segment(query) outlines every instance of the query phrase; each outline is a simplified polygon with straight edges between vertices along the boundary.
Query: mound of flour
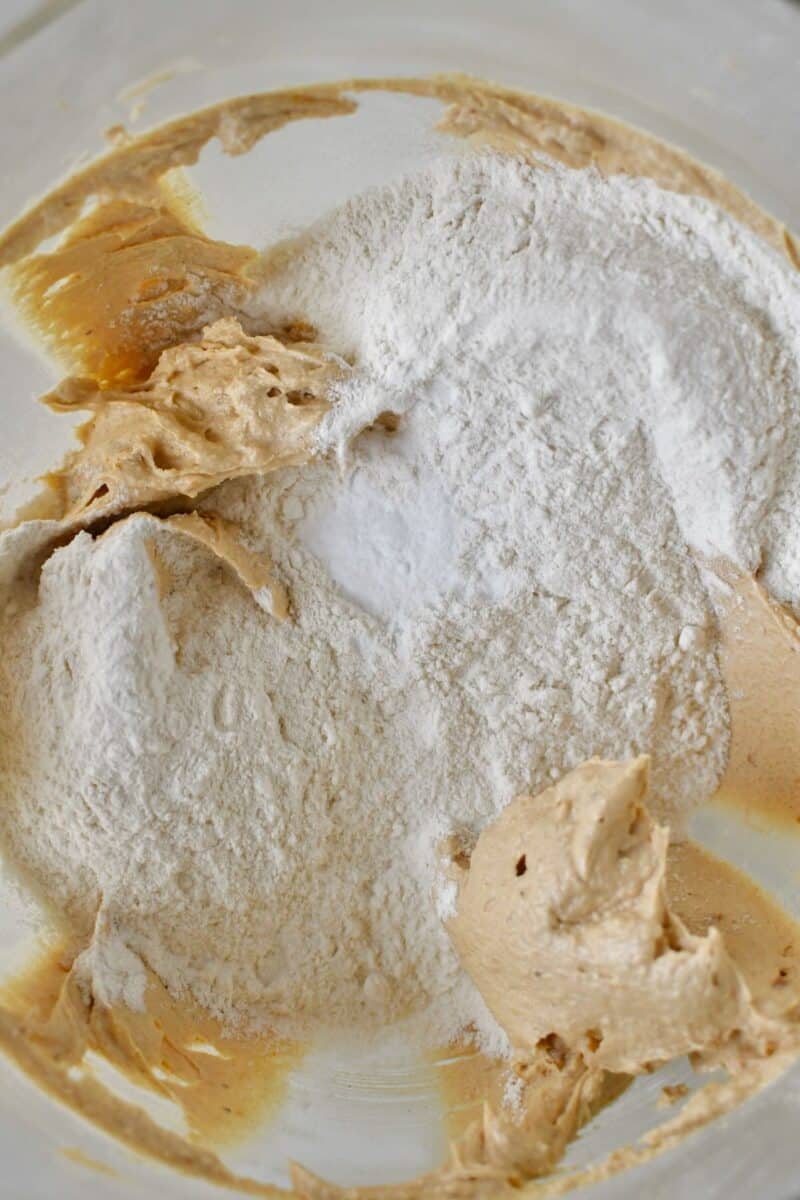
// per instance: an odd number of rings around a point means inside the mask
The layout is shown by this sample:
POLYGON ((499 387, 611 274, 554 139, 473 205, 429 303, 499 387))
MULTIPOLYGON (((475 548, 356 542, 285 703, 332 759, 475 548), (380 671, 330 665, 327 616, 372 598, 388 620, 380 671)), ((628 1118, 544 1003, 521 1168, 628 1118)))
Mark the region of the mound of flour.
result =
POLYGON ((274 622, 208 554, 144 515, 55 551, 27 590, 18 584, 3 617, 1 834, 8 854, 93 944, 85 966, 104 1000, 142 998, 137 963, 154 968, 175 995, 191 995, 229 1022, 270 1023, 297 1033, 408 1021, 429 1040, 443 1039, 472 1021, 495 1047, 498 1033, 457 963, 439 918, 451 900, 439 871, 443 838, 477 833, 518 791, 543 787, 588 756, 652 753, 655 813, 674 824, 715 789, 727 758, 727 703, 718 667, 714 615, 693 555, 722 555, 761 576, 782 600, 800 599, 799 285, 775 255, 709 204, 661 192, 651 184, 482 155, 455 161, 357 198, 268 261, 253 322, 306 318, 356 369, 319 431, 321 458, 305 467, 221 486, 204 503, 240 525, 251 548, 267 550, 292 602, 292 621, 274 622), (399 414, 394 431, 373 420, 385 411, 399 414))

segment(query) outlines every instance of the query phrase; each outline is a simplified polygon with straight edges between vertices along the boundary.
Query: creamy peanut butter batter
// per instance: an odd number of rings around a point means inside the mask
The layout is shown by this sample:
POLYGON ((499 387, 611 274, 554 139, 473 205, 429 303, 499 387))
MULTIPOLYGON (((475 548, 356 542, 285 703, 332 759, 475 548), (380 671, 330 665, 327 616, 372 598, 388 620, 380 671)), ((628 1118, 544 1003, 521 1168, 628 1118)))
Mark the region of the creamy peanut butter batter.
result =
MULTIPOLYGON (((236 1038, 203 1011, 173 1002, 155 975, 149 974, 145 1010, 109 1009, 87 993, 74 946, 57 944, 36 956, 29 967, 0 990, 6 1008, 0 1038, 5 1043, 9 1036, 9 1011, 16 1012, 19 1025, 24 1027, 36 1076, 58 1094, 69 1081, 47 1073, 54 1063, 62 1071, 74 1065, 79 1071, 70 1082, 90 1091, 100 1088, 85 1061, 88 1052, 101 1055, 134 1085, 173 1102, 183 1113, 193 1143, 226 1145, 251 1132, 278 1105, 284 1093, 287 1073, 303 1056, 303 1046, 268 1034, 259 1037, 236 1038)), ((137 1122, 135 1108, 128 1122, 137 1122)))
MULTIPOLYGON (((529 1194, 558 1194, 652 1154, 737 1102, 785 1066, 797 1049, 792 1019, 798 998, 795 926, 742 878, 688 844, 668 852, 666 832, 652 823, 645 809, 646 765, 588 763, 542 797, 517 799, 482 836, 460 871, 459 911, 448 927, 462 960, 514 1044, 520 1111, 510 1114, 501 1097, 506 1067, 486 1066, 488 1101, 481 1115, 458 1132, 449 1161, 439 1170, 403 1187, 347 1191, 293 1169, 295 1193, 306 1196, 497 1196, 526 1186, 529 1194), (722 1062, 740 1069, 730 1082, 702 1090, 642 1148, 618 1154, 584 1174, 529 1185, 552 1169, 581 1125, 638 1071, 687 1051, 701 1064, 722 1062), (762 954, 735 927, 742 904, 746 907, 762 954)), ((798 245, 787 231, 717 173, 648 135, 565 104, 454 76, 420 80, 357 80, 228 100, 119 145, 39 201, 0 237, 0 260, 15 304, 71 376, 44 400, 55 409, 91 411, 77 448, 48 479, 52 539, 85 525, 150 507, 223 559, 256 594, 266 592, 274 615, 285 616, 288 602, 268 570, 213 513, 169 512, 226 479, 307 461, 313 451, 313 433, 346 366, 326 356, 307 329, 245 332, 237 319, 260 271, 256 251, 206 238, 178 185, 177 170, 192 164, 213 136, 228 154, 244 153, 266 134, 298 119, 351 114, 357 94, 379 89, 436 98, 446 106, 439 130, 503 151, 555 158, 571 166, 648 176, 667 189, 710 198, 800 265, 798 245), (53 235, 63 235, 54 250, 38 250, 53 235)), ((88 1049, 100 1053, 130 1077, 183 1103, 194 1137, 206 1142, 211 1123, 200 1115, 216 1069, 191 1041, 220 1042, 199 1014, 178 1014, 153 978, 144 1015, 108 1009, 80 988, 68 958, 54 974, 52 963, 5 995, 0 1014, 0 1045, 43 1086, 123 1141, 177 1167, 254 1195, 276 1195, 277 1189, 231 1174, 215 1154, 159 1127, 144 1111, 115 1097, 85 1068, 88 1049)), ((775 653, 775 680, 793 661, 797 629, 750 580, 735 581, 737 603, 725 633, 727 678, 750 685, 752 671, 739 651, 757 626, 775 653)), ((762 740, 771 690, 735 708, 731 779, 743 795, 766 777, 746 747, 762 740)), ((788 803, 797 803, 799 772, 789 751, 780 766, 788 803)), ((258 1104, 228 1075, 228 1091, 252 1114, 258 1104)), ((293 1049, 271 1047, 265 1059, 292 1059, 293 1049)))
POLYGON ((222 319, 207 328, 198 342, 184 343, 164 351, 149 378, 141 384, 103 388, 89 379, 66 379, 42 401, 55 411, 87 410, 94 415, 77 431, 81 444, 47 480, 55 493, 56 519, 84 523, 126 510, 137 509, 179 496, 193 498, 224 480, 243 475, 259 474, 306 461, 311 455, 311 434, 329 405, 324 398, 343 367, 311 342, 286 343, 272 336, 247 336, 235 319, 222 319))
MULTIPOLYGON (((504 1096, 508 1083, 507 1067, 473 1051, 449 1062, 442 1075, 444 1101, 453 1108, 447 1124, 453 1145, 448 1182, 455 1194, 479 1193, 482 1186, 493 1196, 524 1187, 524 1195, 540 1197, 566 1194, 574 1188, 596 1182, 679 1143, 684 1136, 726 1112, 775 1077, 791 1062, 795 1052, 791 1046, 777 1050, 768 1058, 753 1057, 725 1082, 707 1083, 691 1096, 685 1084, 671 1090, 670 1105, 686 1100, 678 1112, 646 1136, 640 1145, 616 1151, 591 1168, 544 1179, 563 1154, 565 1125, 571 1139, 584 1121, 626 1089, 632 1076, 591 1071, 584 1061, 550 1039, 519 1058, 514 1066, 521 1079, 518 1111, 510 1112, 504 1096), (534 1092, 544 1071, 550 1075, 550 1119, 531 1130, 536 1120, 534 1092), (492 1150, 516 1144, 518 1157, 508 1154, 487 1165, 485 1160, 492 1150), (582 1097, 593 1096, 592 1104, 572 1105, 576 1076, 583 1084, 582 1097), (469 1172, 476 1162, 482 1162, 480 1185, 469 1172), (486 1176, 492 1176, 494 1190, 487 1185, 486 1176), (557 1080, 563 1085, 560 1091, 552 1091, 557 1080)), ((667 907, 691 934, 702 936, 713 928, 723 933, 726 949, 749 988, 753 1004, 765 1015, 786 1015, 800 1004, 800 930, 787 914, 741 872, 689 840, 669 846, 665 875, 667 907)))
POLYGON ((757 581, 736 571, 727 564, 716 565, 726 591, 724 599, 725 617, 721 624, 721 661, 729 693, 732 733, 730 760, 718 794, 720 801, 752 813, 757 813, 796 833, 800 824, 800 630, 794 616, 773 600, 757 581))
MULTIPOLYGON (((227 567, 253 595, 259 605, 280 620, 286 620, 289 610, 289 600, 285 589, 273 576, 269 565, 263 555, 252 552, 241 541, 237 527, 216 513, 205 511, 201 512, 179 513, 161 518, 148 513, 135 513, 114 524, 101 537, 111 537, 129 521, 149 522, 164 525, 181 533, 208 550, 227 567)), ((152 545, 149 551, 159 573, 166 571, 152 545)), ((169 582, 162 573, 161 577, 166 588, 169 582)))
POLYGON ((669 909, 665 885, 669 830, 653 823, 645 809, 649 760, 642 758, 623 764, 591 760, 537 797, 518 797, 480 836, 459 885, 458 912, 447 927, 463 964, 519 1054, 544 1044, 561 1044, 591 1067, 631 1075, 685 1054, 704 1062, 737 1062, 742 1054, 764 1055, 787 1031, 755 1010, 749 988, 715 927, 699 938, 669 909))

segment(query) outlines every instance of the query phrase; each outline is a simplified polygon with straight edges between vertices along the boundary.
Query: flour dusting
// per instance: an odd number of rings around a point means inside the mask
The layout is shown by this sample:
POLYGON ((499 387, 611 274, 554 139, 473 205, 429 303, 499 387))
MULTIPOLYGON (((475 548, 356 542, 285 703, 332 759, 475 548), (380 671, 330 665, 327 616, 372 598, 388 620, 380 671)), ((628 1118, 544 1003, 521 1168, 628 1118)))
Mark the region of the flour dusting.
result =
POLYGON ((349 202, 267 263, 264 286, 248 317, 264 327, 309 319, 324 346, 355 364, 319 429, 315 462, 219 486, 202 504, 240 526, 249 549, 266 552, 291 601, 291 620, 275 622, 209 553, 145 514, 56 550, 3 614, 1 835, 7 852, 93 946, 85 965, 106 1000, 141 1001, 141 964, 157 972, 174 996, 190 996, 231 1024, 274 1025, 293 1033, 400 1025, 435 1043, 474 1025, 488 1048, 503 1049, 503 1038, 458 962, 441 923, 456 900, 440 866, 447 837, 473 838, 518 792, 541 789, 587 758, 653 755, 651 809, 674 827, 715 790, 726 762, 729 714, 717 658, 716 618, 696 563, 721 555, 759 576, 782 601, 800 602, 800 285, 788 265, 710 203, 662 192, 652 183, 481 154, 445 163, 349 202))

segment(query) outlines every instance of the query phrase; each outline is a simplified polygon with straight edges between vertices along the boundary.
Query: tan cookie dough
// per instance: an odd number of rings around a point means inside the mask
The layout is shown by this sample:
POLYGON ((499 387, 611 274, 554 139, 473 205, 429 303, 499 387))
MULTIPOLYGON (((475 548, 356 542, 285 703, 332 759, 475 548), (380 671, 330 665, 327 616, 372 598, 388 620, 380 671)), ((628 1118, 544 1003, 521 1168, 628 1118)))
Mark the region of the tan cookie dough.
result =
POLYGON ((225 1145, 251 1133, 283 1101, 288 1075, 304 1055, 301 1045, 271 1036, 236 1038, 204 1013, 173 1001, 155 976, 149 973, 144 1011, 106 1007, 87 983, 74 948, 57 946, 37 958, 26 971, 0 989, 0 1047, 38 1086, 132 1148, 171 1166, 225 1186, 268 1197, 286 1195, 282 1190, 245 1179, 228 1170, 207 1144, 225 1145), (139 1106, 119 1097, 98 1079, 86 1057, 88 1053, 101 1056, 136 1086, 176 1104, 185 1119, 189 1137, 183 1137, 159 1124, 139 1106))
POLYGON ((579 1053, 586 1064, 632 1075, 683 1055, 736 1066, 742 1055, 771 1053, 785 1029, 755 1010, 747 983, 730 956, 717 928, 695 937, 668 907, 666 888, 668 829, 654 824, 645 808, 649 760, 640 758, 626 764, 590 760, 537 797, 517 797, 480 836, 459 887, 458 913, 446 926, 463 964, 520 1056, 545 1043, 579 1053))
POLYGON ((81 444, 47 480, 54 494, 55 517, 68 523, 89 521, 179 497, 191 498, 230 478, 264 473, 306 461, 311 457, 313 431, 328 408, 327 392, 342 373, 342 363, 311 342, 288 343, 271 336, 248 336, 234 318, 216 320, 198 341, 166 349, 146 382, 102 388, 89 379, 67 379, 42 399, 54 411, 88 410, 94 415, 77 431, 81 444))
MULTIPOLYGON (((270 565, 263 555, 254 553, 242 542, 239 528, 216 513, 204 511, 175 514, 161 518, 149 513, 139 512, 114 523, 101 537, 112 537, 130 521, 167 527, 187 537, 210 552, 233 573, 242 585, 250 591, 259 606, 280 620, 285 620, 289 612, 289 600, 285 588, 274 578, 270 565)), ((149 548, 162 592, 172 584, 152 543, 149 548)))
POLYGON ((795 834, 800 823, 800 627, 792 614, 772 599, 756 580, 721 562, 715 568, 722 581, 721 663, 729 693, 732 735, 730 760, 719 791, 720 800, 744 810, 750 819, 764 818, 795 834))
POLYGON ((259 605, 280 620, 286 620, 289 610, 289 602, 286 590, 273 576, 270 566, 261 555, 256 554, 247 548, 240 539, 238 527, 215 513, 206 511, 172 515, 164 519, 163 523, 187 536, 210 551, 230 568, 243 585, 251 592, 259 605))

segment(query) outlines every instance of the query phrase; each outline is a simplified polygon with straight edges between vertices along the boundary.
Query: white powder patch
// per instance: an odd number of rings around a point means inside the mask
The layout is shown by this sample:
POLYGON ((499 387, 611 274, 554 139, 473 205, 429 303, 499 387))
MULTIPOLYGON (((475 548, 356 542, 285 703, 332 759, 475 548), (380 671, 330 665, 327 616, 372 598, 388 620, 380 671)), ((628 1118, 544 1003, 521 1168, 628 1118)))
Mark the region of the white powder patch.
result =
POLYGON ((515 1117, 520 1117, 524 1111, 523 1100, 525 1087, 523 1078, 509 1070, 506 1080, 503 1095, 503 1107, 515 1117))
POLYGON ((448 496, 433 470, 423 470, 399 454, 393 468, 392 487, 386 488, 385 445, 369 442, 353 467, 335 485, 330 494, 316 487, 306 496, 298 489, 284 504, 284 517, 288 520, 299 517, 295 531, 306 547, 319 559, 343 593, 366 611, 401 626, 415 611, 457 588, 459 581, 455 550, 457 530, 448 496))
POLYGON ((127 995, 121 941, 133 957, 155 970, 175 995, 190 995, 231 1023, 275 1024, 292 1032, 403 1026, 436 1043, 473 1024, 490 1050, 507 1046, 459 964, 441 924, 457 900, 440 871, 442 840, 454 833, 470 840, 517 792, 542 788, 590 755, 652 754, 654 810, 674 824, 716 788, 727 753, 728 706, 719 674, 714 613, 688 546, 761 570, 776 595, 795 603, 800 599, 798 496, 798 280, 776 256, 707 203, 666 194, 647 183, 479 155, 358 198, 321 223, 273 273, 259 302, 263 319, 310 318, 333 351, 352 356, 357 369, 320 431, 320 446, 341 451, 306 467, 222 486, 206 503, 243 527, 251 547, 267 550, 292 599, 292 621, 274 622, 207 553, 144 516, 95 541, 83 534, 44 563, 38 590, 16 591, 18 608, 3 617, 1 834, 8 853, 90 938, 100 910, 117 948, 90 961, 108 995, 127 995), (402 414, 398 431, 350 435, 388 409, 402 414))

